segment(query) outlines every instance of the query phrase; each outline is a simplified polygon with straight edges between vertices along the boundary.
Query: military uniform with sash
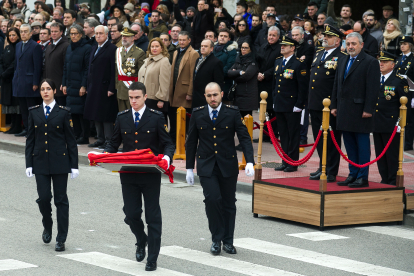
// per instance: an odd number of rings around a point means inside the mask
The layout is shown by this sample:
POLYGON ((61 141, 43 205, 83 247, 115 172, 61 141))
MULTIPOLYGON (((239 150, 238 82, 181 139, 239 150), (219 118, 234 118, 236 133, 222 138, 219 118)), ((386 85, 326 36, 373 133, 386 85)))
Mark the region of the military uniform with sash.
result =
MULTIPOLYGON (((127 53, 124 45, 116 50, 116 55, 115 59, 116 65, 116 87, 117 91, 118 107, 120 111, 122 111, 130 108, 130 105, 128 95, 128 89, 132 82, 137 82, 138 78, 138 74, 139 70, 143 64, 146 57, 145 53, 139 48, 133 44, 130 48, 127 53)), ((121 35, 124 36, 133 36, 137 33, 129 28, 125 27, 121 35)))

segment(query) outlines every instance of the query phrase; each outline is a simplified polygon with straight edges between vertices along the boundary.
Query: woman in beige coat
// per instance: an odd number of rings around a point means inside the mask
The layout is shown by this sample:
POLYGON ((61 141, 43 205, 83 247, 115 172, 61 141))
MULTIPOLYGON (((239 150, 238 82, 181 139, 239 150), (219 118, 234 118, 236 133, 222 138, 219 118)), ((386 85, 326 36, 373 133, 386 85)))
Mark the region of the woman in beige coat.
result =
POLYGON ((152 39, 149 43, 147 53, 147 57, 144 61, 143 65, 140 69, 138 75, 138 81, 145 84, 147 91, 147 97, 146 104, 148 107, 162 112, 166 115, 168 111, 169 91, 171 68, 168 51, 166 47, 159 37, 152 39))

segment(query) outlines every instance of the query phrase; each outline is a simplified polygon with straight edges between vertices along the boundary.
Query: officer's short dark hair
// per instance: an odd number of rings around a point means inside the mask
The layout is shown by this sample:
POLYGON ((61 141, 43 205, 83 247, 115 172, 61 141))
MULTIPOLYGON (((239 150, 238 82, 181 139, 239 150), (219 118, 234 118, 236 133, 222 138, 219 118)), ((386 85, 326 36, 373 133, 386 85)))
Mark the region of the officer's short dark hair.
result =
POLYGON ((216 38, 217 38, 217 35, 215 31, 211 30, 208 30, 204 33, 206 34, 208 32, 212 32, 213 33, 213 37, 216 38))
POLYGON ((348 4, 346 4, 342 6, 342 8, 347 7, 345 8, 350 8, 350 12, 352 12, 352 9, 350 5, 348 4))
POLYGON ((69 9, 65 11, 64 10, 64 14, 70 14, 72 18, 76 18, 77 17, 77 13, 74 11, 69 9))
POLYGON ((221 34, 219 33, 224 32, 228 33, 228 34, 231 39, 231 33, 229 29, 227 28, 223 28, 219 30, 218 34, 221 34))
POLYGON ((49 84, 53 91, 56 89, 56 86, 54 82, 50 78, 46 78, 44 79, 40 82, 40 86, 41 88, 42 84, 46 82, 48 84, 49 84))
POLYGON ((179 36, 183 35, 187 36, 188 39, 191 39, 190 33, 186 31, 181 31, 180 33, 179 31, 179 36))
POLYGON ((41 28, 41 30, 47 30, 49 36, 50 34, 51 36, 51 32, 50 29, 46 28, 41 28))
POLYGON ((117 23, 113 25, 112 26, 112 27, 115 26, 117 27, 117 31, 122 32, 122 31, 124 27, 122 23, 117 23))
POLYGON ((378 19, 377 18, 375 14, 371 13, 366 16, 368 17, 369 16, 374 17, 374 21, 378 19))
POLYGON ((107 20, 109 21, 110 20, 115 20, 117 24, 118 22, 119 24, 119 19, 115 17, 111 17, 107 20))
POLYGON ((245 9, 247 10, 247 5, 245 1, 241 1, 237 2, 236 6, 241 6, 245 9))
POLYGON ((309 2, 307 6, 309 7, 313 6, 317 8, 318 8, 318 5, 314 2, 309 2))
POLYGON ((259 18, 259 22, 262 22, 262 17, 260 15, 256 14, 252 14, 252 20, 253 18, 254 17, 258 17, 259 18))
POLYGON ((129 87, 128 91, 133 90, 141 90, 143 95, 147 94, 146 93, 146 88, 144 84, 140 82, 133 82, 129 87))
POLYGON ((161 12, 157 10, 153 10, 151 13, 152 16, 153 13, 157 13, 159 17, 161 14, 161 12))
POLYGON ((163 35, 167 35, 170 42, 171 40, 172 39, 170 34, 166 33, 162 33, 161 32, 160 37, 163 35))
POLYGON ((51 24, 50 27, 50 28, 53 27, 58 27, 60 32, 63 32, 64 30, 64 26, 61 24, 57 22, 55 22, 51 24))

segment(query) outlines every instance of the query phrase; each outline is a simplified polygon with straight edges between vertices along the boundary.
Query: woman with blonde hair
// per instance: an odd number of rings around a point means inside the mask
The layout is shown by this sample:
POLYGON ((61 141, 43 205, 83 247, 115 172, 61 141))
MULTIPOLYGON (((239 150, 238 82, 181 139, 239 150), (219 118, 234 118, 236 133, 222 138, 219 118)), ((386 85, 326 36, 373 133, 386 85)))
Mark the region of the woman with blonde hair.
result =
POLYGON ((400 24, 398 20, 396 19, 389 19, 387 22, 384 33, 383 34, 383 41, 381 46, 381 50, 384 50, 397 56, 401 55, 401 51, 399 45, 399 44, 401 33, 400 24))
POLYGON ((168 111, 169 91, 171 68, 169 57, 168 50, 160 38, 157 37, 152 39, 149 43, 147 53, 147 57, 145 60, 138 73, 138 81, 143 83, 147 89, 147 94, 146 105, 150 108, 163 112, 164 116, 166 117, 168 111))

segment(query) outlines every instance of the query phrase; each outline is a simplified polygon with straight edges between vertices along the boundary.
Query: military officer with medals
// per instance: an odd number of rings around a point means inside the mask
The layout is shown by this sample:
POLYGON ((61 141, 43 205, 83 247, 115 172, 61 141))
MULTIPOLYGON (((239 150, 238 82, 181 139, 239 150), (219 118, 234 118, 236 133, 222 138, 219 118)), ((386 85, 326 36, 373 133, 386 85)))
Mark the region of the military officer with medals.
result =
POLYGON ((52 195, 51 189, 53 183, 53 193, 54 203, 56 207, 58 233, 56 239, 55 251, 64 251, 66 238, 68 233, 69 215, 69 203, 67 193, 68 174, 71 173, 71 179, 75 178, 79 175, 78 164, 78 151, 71 118, 69 108, 62 106, 58 106, 54 98, 56 91, 56 86, 51 79, 44 79, 40 84, 40 93, 44 103, 29 108, 28 126, 28 130, 25 153, 26 165, 26 174, 29 178, 35 175, 38 195, 39 197, 36 202, 42 215, 43 230, 42 239, 44 243, 51 243, 53 224, 51 203, 52 195))
MULTIPOLYGON (((160 252, 162 223, 161 212, 159 201, 160 196, 161 172, 135 173, 131 173, 136 169, 122 167, 121 171, 130 171, 130 173, 120 173, 120 177, 124 204, 123 210, 126 216, 124 220, 136 238, 136 259, 139 263, 146 257, 146 247, 148 244, 148 256, 145 271, 152 271, 157 269, 157 259, 160 252), (144 224, 141 218, 142 210, 142 196, 144 200, 145 210, 145 219, 148 231, 148 236, 144 231, 144 224)), ((144 84, 140 82, 135 82, 128 88, 131 107, 132 108, 119 112, 115 124, 114 133, 110 141, 104 151, 110 153, 116 153, 121 143, 123 143, 123 151, 126 152, 150 148, 155 155, 164 154, 163 159, 167 160, 169 166, 174 153, 175 148, 169 135, 166 122, 163 113, 146 107, 145 100, 147 99, 146 88, 144 84)))
MULTIPOLYGON (((309 100, 308 104, 311 117, 311 122, 314 139, 316 139, 322 124, 323 112, 323 100, 326 98, 331 98, 335 77, 336 70, 339 60, 346 58, 349 55, 341 51, 341 45, 343 34, 340 30, 330 25, 325 25, 323 34, 324 38, 322 44, 324 48, 316 53, 315 57, 312 63, 310 76, 309 91, 309 100)), ((339 167, 340 159, 340 155, 333 144, 332 140, 328 138, 327 149, 327 162, 326 173, 328 182, 335 182, 339 167)), ((322 159, 323 141, 321 139, 317 147, 317 151, 320 159, 318 170, 310 174, 310 180, 319 180, 322 169, 322 159)), ((330 114, 330 124, 335 135, 336 140, 341 146, 341 131, 336 130, 336 117, 330 114)))
MULTIPOLYGON (((307 99, 308 79, 306 66, 304 62, 295 56, 294 52, 298 44, 297 41, 287 36, 283 36, 281 43, 281 53, 283 56, 276 59, 275 64, 274 80, 272 86, 273 104, 273 108, 276 114, 278 129, 280 136, 280 140, 283 151, 293 160, 299 160, 299 152, 301 111, 305 106, 307 99)), ((289 165, 284 160, 281 166, 274 169, 277 171, 292 172, 297 171, 297 167, 289 165)))
MULTIPOLYGON (((376 113, 374 117, 374 128, 373 135, 376 157, 378 157, 383 151, 391 136, 399 117, 400 99, 403 96, 407 96, 409 89, 407 80, 402 76, 392 73, 396 65, 395 62, 396 56, 385 51, 380 53, 380 57, 378 59, 380 62, 380 69, 381 73, 380 80, 381 85, 376 106, 376 113)), ((397 132, 384 156, 377 162, 378 169, 381 176, 381 183, 390 184, 395 185, 398 166, 399 147, 400 137, 400 133, 397 132)))
POLYGON ((122 37, 122 44, 123 46, 117 49, 116 54, 115 63, 116 61, 116 84, 118 104, 118 108, 120 111, 125 110, 131 108, 128 96, 128 89, 131 84, 138 81, 138 74, 139 70, 144 63, 144 60, 146 57, 145 53, 138 47, 134 43, 134 36, 138 33, 134 31, 127 27, 125 27, 121 33, 122 37))

